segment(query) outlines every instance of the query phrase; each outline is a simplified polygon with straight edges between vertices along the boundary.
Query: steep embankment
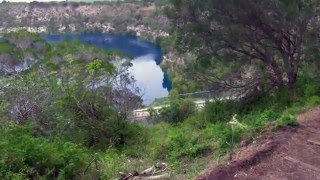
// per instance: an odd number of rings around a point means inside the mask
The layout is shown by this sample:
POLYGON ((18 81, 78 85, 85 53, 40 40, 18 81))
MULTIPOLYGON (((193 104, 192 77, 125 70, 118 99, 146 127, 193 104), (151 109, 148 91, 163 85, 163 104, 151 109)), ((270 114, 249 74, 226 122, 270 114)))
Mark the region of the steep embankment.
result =
POLYGON ((271 131, 258 138, 258 140, 251 144, 241 147, 238 152, 233 155, 227 166, 223 167, 217 167, 208 174, 197 179, 208 179, 213 180, 218 179, 220 180, 237 179, 297 179, 301 180, 308 179, 320 179, 320 109, 319 107, 304 113, 298 116, 299 127, 287 127, 275 132, 271 131))
POLYGON ((90 32, 119 33, 121 32, 128 33, 132 33, 150 40, 154 40, 159 37, 164 37, 168 36, 167 30, 168 30, 169 21, 163 13, 156 13, 162 7, 158 7, 153 3, 141 3, 137 2, 127 3, 117 3, 105 2, 95 3, 73 2, 34 2, 30 3, 0 3, 0 32, 10 32, 25 28, 32 32, 51 33, 90 32))

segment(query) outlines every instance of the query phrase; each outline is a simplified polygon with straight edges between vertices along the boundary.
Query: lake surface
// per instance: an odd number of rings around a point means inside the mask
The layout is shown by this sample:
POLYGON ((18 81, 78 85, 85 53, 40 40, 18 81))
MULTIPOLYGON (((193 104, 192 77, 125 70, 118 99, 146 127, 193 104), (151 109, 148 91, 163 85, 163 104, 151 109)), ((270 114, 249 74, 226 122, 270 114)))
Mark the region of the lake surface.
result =
POLYGON ((149 104, 153 102, 153 100, 157 98, 166 97, 168 93, 172 88, 171 82, 166 72, 159 66, 162 61, 163 54, 160 46, 151 42, 139 39, 138 37, 129 35, 103 34, 93 33, 86 33, 82 34, 75 34, 53 35, 42 35, 49 43, 60 43, 65 39, 74 40, 78 38, 87 43, 92 44, 100 48, 107 50, 115 50, 123 52, 126 55, 130 56, 134 58, 132 62, 133 65, 130 69, 130 71, 135 78, 137 82, 137 84, 141 89, 143 93, 143 100, 145 104, 149 104))

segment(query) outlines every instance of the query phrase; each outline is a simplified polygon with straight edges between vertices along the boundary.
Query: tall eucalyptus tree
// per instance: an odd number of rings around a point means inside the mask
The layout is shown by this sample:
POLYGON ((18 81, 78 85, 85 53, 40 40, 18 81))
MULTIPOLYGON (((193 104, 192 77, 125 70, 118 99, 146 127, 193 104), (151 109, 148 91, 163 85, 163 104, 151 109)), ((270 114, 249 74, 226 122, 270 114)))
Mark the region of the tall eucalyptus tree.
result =
POLYGON ((258 87, 269 87, 267 89, 283 86, 287 86, 294 90, 297 79, 300 66, 302 62, 308 60, 310 50, 318 50, 317 40, 319 36, 316 32, 318 31, 319 18, 318 14, 320 6, 320 0, 211 0, 171 0, 171 5, 167 10, 167 14, 172 20, 176 31, 178 35, 178 48, 187 51, 191 51, 198 56, 196 63, 204 65, 200 72, 196 70, 196 73, 201 75, 210 81, 218 82, 225 87, 252 89, 258 87), (216 74, 211 74, 206 69, 210 68, 217 61, 228 63, 232 62, 238 65, 231 69, 227 80, 223 79, 217 78, 216 74), (240 76, 246 79, 242 81, 238 80, 240 76), (253 71, 249 67, 255 67, 253 71), (244 71, 247 71, 247 75, 244 75, 244 71))

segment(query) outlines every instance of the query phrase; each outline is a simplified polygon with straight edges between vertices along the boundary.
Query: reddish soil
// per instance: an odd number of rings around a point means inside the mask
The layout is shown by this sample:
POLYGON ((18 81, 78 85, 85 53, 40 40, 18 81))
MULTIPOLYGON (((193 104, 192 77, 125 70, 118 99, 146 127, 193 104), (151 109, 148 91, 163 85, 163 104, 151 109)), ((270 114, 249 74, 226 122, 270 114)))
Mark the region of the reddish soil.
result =
POLYGON ((308 140, 312 140, 316 142, 320 142, 320 108, 316 108, 298 116, 299 126, 295 127, 287 127, 274 132, 275 131, 270 131, 261 136, 256 142, 240 148, 238 152, 233 155, 227 166, 223 167, 218 167, 212 170, 209 174, 197 178, 200 180, 230 180, 234 179, 239 180, 245 179, 282 180, 320 180, 320 146, 312 143, 308 143, 308 140), (286 160, 285 157, 289 157, 299 161, 299 163, 286 160))

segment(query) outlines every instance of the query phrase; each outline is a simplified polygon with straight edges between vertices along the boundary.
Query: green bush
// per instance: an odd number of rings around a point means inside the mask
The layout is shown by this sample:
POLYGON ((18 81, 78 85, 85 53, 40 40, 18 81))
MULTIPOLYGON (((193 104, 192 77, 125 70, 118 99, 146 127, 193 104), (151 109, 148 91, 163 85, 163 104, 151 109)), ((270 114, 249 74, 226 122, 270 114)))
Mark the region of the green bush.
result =
MULTIPOLYGON (((281 87, 278 91, 274 92, 274 97, 273 102, 274 102, 281 106, 290 106, 290 105, 295 99, 294 100, 294 95, 292 91, 293 90, 291 90, 287 87, 281 87)), ((262 101, 261 103, 263 103, 262 101)))
POLYGON ((6 127, 1 126, 0 133, 0 174, 0 179, 10 179, 19 177, 24 179, 28 178, 37 179, 41 177, 48 178, 60 178, 67 179, 79 177, 84 173, 85 167, 90 160, 87 151, 79 146, 70 142, 52 141, 42 138, 32 137, 33 130, 30 127, 24 126, 19 127, 12 124, 6 127))
POLYGON ((289 109, 284 112, 283 113, 280 118, 276 121, 278 127, 293 126, 297 126, 298 124, 298 120, 297 122, 296 116, 298 112, 298 108, 292 108, 291 110, 289 109))
POLYGON ((214 139, 216 142, 217 147, 216 148, 223 150, 234 147, 235 143, 239 142, 241 139, 242 132, 241 128, 234 128, 234 130, 232 130, 232 128, 229 124, 223 123, 219 123, 212 125, 208 126, 205 130, 205 135, 206 139, 214 139))
POLYGON ((103 165, 102 170, 102 179, 117 179, 119 176, 119 172, 122 172, 130 170, 129 167, 130 162, 126 159, 128 158, 122 154, 122 155, 114 151, 107 151, 101 156, 98 163, 103 165))
POLYGON ((239 107, 238 103, 219 101, 216 102, 208 103, 205 108, 203 112, 203 117, 206 121, 207 120, 212 123, 223 122, 228 122, 231 118, 233 114, 237 114, 239 111, 239 107))
POLYGON ((179 113, 180 117, 179 118, 184 120, 191 116, 191 115, 195 113, 196 109, 195 104, 192 100, 184 100, 180 102, 179 109, 179 113))
POLYGON ((265 109, 257 110, 253 111, 248 114, 244 114, 240 117, 242 118, 244 123, 250 126, 250 130, 255 132, 259 132, 264 130, 269 124, 270 123, 278 119, 281 115, 280 111, 279 113, 276 106, 272 106, 270 107, 265 109))
POLYGON ((320 93, 320 85, 316 84, 309 84, 309 83, 305 85, 304 90, 304 96, 307 97, 313 97, 311 96, 319 95, 320 93))
POLYGON ((177 123, 182 122, 195 113, 196 109, 195 104, 193 101, 188 99, 186 100, 175 98, 177 99, 171 99, 170 102, 170 106, 168 107, 166 107, 160 110, 160 114, 163 118, 165 120, 168 122, 173 123, 177 123))
POLYGON ((136 158, 132 158, 125 155, 120 151, 110 149, 105 152, 101 153, 98 160, 98 164, 101 170, 101 175, 99 179, 113 180, 118 179, 119 179, 119 172, 132 172, 136 171, 140 172, 150 167, 156 163, 149 158, 150 159, 136 158))
POLYGON ((320 105, 320 97, 318 96, 312 96, 307 99, 307 103, 309 106, 313 106, 320 105))
POLYGON ((167 136, 170 130, 171 128, 172 130, 172 125, 162 122, 150 127, 148 127, 149 133, 149 139, 150 137, 148 144, 148 151, 150 152, 150 156, 155 159, 165 159, 168 155, 168 154, 171 150, 170 144, 169 143, 168 136, 167 136))

